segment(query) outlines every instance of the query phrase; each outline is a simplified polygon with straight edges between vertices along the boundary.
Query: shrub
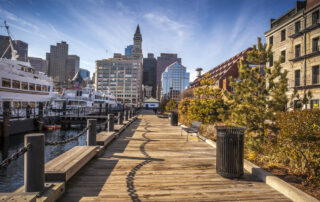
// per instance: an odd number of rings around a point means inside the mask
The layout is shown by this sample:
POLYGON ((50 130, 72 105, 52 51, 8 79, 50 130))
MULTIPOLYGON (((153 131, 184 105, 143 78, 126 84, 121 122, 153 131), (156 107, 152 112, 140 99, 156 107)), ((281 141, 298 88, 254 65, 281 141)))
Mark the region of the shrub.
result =
POLYGON ((288 165, 289 169, 293 172, 298 174, 302 174, 307 176, 307 180, 320 185, 320 175, 319 177, 320 169, 320 110, 304 110, 300 111, 296 110, 277 114, 275 123, 278 130, 276 141, 274 145, 278 150, 277 157, 283 161, 288 165))
POLYGON ((166 111, 170 111, 177 110, 178 105, 175 99, 171 99, 166 105, 165 107, 166 111))
POLYGON ((188 118, 188 112, 190 105, 190 103, 191 99, 189 98, 185 98, 179 103, 178 107, 179 121, 179 122, 185 125, 189 126, 190 124, 190 122, 188 118))

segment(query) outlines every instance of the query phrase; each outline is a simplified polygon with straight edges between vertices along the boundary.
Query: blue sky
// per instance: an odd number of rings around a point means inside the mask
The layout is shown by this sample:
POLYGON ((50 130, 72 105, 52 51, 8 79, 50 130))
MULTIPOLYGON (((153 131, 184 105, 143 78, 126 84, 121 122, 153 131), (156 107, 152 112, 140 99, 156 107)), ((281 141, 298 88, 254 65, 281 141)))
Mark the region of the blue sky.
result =
MULTIPOLYGON (((93 72, 95 68, 95 60, 112 57, 114 52, 124 53, 124 48, 131 43, 137 24, 140 24, 143 41, 142 45, 144 57, 150 52, 158 56, 161 52, 170 53, 177 53, 182 59, 182 63, 191 74, 191 81, 195 78, 195 68, 200 67, 207 71, 231 57, 256 43, 258 35, 263 38, 263 33, 269 29, 270 18, 277 18, 295 6, 294 0, 183 0, 67 0, 0 0, 0 21, 7 20, 14 38, 25 41, 29 44, 29 56, 45 58, 45 53, 50 50, 50 46, 64 40, 69 44, 69 54, 75 54, 80 56, 80 67, 85 68, 93 72)), ((0 34, 5 36, 5 30, 1 27, 0 34)))

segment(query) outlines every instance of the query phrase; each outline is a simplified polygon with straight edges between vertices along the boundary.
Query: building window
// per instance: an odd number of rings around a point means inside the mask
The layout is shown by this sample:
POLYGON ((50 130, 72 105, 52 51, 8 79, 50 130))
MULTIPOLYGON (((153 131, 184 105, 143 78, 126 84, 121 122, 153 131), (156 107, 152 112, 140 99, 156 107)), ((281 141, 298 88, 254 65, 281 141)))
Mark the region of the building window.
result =
POLYGON ((319 82, 319 66, 313 66, 312 69, 312 84, 318 84, 319 82))
POLYGON ((36 91, 41 91, 41 85, 37 84, 36 85, 36 91))
POLYGON ((12 88, 11 87, 11 80, 6 78, 2 78, 2 87, 12 88))
POLYGON ((273 36, 269 37, 269 44, 272 45, 273 43, 273 36))
POLYGON ((317 24, 319 19, 319 11, 316 11, 312 13, 312 25, 317 24))
POLYGON ((47 86, 46 85, 42 85, 42 91, 48 92, 47 91, 47 86))
POLYGON ((295 86, 300 86, 300 70, 295 70, 295 86))
POLYGON ((273 54, 270 58, 269 62, 269 66, 272 67, 273 65, 273 54))
POLYGON ((281 31, 281 41, 284 41, 286 38, 286 30, 285 29, 281 31))
POLYGON ((34 91, 35 89, 35 84, 33 83, 29 83, 29 90, 34 91))
POLYGON ((295 58, 296 58, 300 57, 301 49, 301 45, 299 44, 300 45, 296 45, 295 48, 295 58))
POLYGON ((298 33, 300 30, 301 26, 300 21, 299 21, 295 23, 295 33, 298 33))
POLYGON ((319 100, 317 99, 315 100, 311 100, 310 107, 312 109, 318 109, 319 107, 319 100))
POLYGON ((286 59, 286 51, 284 50, 282 51, 281 52, 281 63, 285 63, 286 59))
POLYGON ((316 52, 319 51, 319 37, 315 37, 317 38, 313 38, 312 41, 312 52, 316 52))
POLYGON ((12 87, 15 88, 20 89, 20 81, 14 80, 12 82, 12 87))
POLYGON ((26 82, 22 82, 21 84, 21 88, 24 90, 28 90, 28 83, 26 82))

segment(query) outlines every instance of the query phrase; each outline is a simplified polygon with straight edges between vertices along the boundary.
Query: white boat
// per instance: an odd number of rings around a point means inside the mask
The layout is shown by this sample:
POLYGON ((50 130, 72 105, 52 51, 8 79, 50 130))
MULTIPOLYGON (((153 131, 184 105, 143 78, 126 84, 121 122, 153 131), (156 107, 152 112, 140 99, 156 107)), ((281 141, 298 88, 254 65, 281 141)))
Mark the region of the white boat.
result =
MULTIPOLYGON (((53 95, 52 91, 53 87, 53 82, 51 78, 41 72, 36 72, 29 62, 19 61, 17 60, 18 56, 16 51, 13 46, 11 38, 8 31, 9 41, 9 45, 8 49, 11 48, 12 55, 11 59, 4 58, 0 58, 0 103, 1 109, 4 101, 9 101, 12 108, 24 108, 28 105, 34 108, 40 101, 46 105, 47 105, 51 99, 53 95)), ((5 27, 8 29, 8 27, 5 23, 5 27)))
POLYGON ((89 85, 86 87, 82 88, 78 88, 64 89, 60 92, 55 94, 54 98, 52 100, 51 105, 53 109, 61 109, 63 108, 63 104, 65 101, 66 105, 66 109, 73 109, 89 107, 100 107, 100 104, 103 104, 103 107, 105 107, 107 103, 111 108, 117 107, 117 103, 115 99, 115 96, 108 91, 104 93, 100 91, 95 91, 93 86, 89 85))

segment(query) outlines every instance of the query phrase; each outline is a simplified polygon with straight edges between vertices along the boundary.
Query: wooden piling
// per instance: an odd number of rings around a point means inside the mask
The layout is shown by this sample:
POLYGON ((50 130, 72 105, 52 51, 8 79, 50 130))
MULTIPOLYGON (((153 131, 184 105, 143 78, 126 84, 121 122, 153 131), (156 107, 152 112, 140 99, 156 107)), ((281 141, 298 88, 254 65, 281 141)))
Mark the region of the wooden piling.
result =
POLYGON ((87 122, 87 127, 89 127, 88 131, 87 132, 87 146, 95 146, 96 144, 96 126, 97 120, 95 119, 88 119, 87 122))
POLYGON ((45 175, 44 174, 44 161, 45 141, 44 134, 40 133, 36 134, 32 134, 26 135, 24 141, 24 145, 26 146, 31 143, 31 149, 24 154, 24 184, 25 192, 39 192, 43 190, 44 188, 45 175))

